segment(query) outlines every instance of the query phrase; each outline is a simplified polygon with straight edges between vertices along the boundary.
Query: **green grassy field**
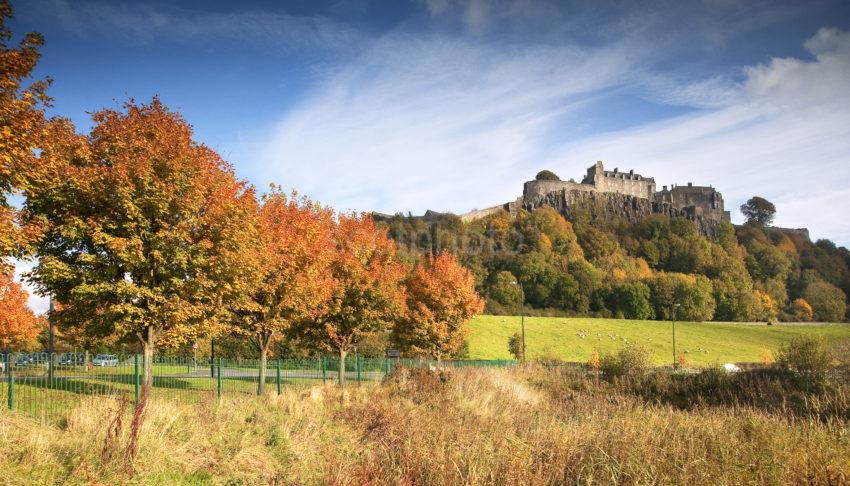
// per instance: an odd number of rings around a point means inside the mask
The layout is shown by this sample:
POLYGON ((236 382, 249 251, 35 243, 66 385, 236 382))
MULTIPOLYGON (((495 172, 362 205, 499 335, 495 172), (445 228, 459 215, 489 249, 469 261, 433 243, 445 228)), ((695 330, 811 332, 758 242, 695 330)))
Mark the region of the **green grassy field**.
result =
MULTIPOLYGON (((551 356, 570 361, 586 361, 595 349, 601 354, 615 351, 627 343, 634 343, 647 347, 658 365, 672 362, 671 322, 584 318, 525 317, 526 345, 529 358, 551 356)), ((817 324, 807 325, 781 324, 770 326, 752 323, 714 323, 676 322, 676 340, 677 352, 684 352, 689 363, 695 365, 708 365, 732 362, 760 362, 765 351, 772 352, 784 342, 799 334, 821 336, 829 341, 850 340, 850 324, 817 324)), ((469 341, 471 359, 498 359, 511 358, 507 346, 508 336, 520 331, 520 316, 477 316, 471 323, 469 341)))

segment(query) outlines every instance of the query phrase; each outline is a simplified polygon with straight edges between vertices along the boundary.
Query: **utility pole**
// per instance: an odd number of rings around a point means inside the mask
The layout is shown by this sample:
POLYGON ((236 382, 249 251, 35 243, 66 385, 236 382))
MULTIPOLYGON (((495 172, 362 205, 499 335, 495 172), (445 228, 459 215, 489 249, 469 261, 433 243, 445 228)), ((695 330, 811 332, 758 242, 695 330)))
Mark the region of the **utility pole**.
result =
POLYGON ((672 348, 673 358, 672 365, 674 371, 677 367, 676 343, 675 336, 675 324, 677 315, 677 311, 680 304, 674 302, 673 306, 672 321, 672 348))
POLYGON ((521 283, 519 283, 519 287, 521 292, 521 301, 520 305, 521 315, 521 326, 522 348, 522 355, 523 363, 527 362, 526 361, 526 341, 525 337, 524 316, 524 290, 521 283))
POLYGON ((525 338, 524 315, 524 302, 525 298, 523 286, 517 279, 511 282, 512 285, 517 285, 520 290, 521 294, 520 308, 521 318, 521 333, 522 349, 521 347, 522 355, 522 362, 526 362, 526 343, 525 338))

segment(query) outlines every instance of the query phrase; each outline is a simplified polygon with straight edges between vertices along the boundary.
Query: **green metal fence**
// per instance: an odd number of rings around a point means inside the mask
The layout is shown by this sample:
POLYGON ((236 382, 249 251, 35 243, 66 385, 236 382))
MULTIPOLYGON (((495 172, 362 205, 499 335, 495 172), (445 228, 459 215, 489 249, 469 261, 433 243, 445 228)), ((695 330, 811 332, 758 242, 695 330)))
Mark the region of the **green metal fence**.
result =
MULTIPOLYGON (((106 354, 86 356, 80 353, 0 353, 0 408, 44 419, 59 416, 76 406, 80 399, 86 396, 122 397, 138 402, 145 372, 143 356, 136 354, 128 355, 106 354)), ((152 381, 151 398, 193 403, 227 395, 251 395, 257 393, 259 378, 259 359, 200 358, 156 356, 151 366, 152 381)), ((267 360, 266 390, 280 392, 284 387, 337 381, 339 362, 337 357, 271 359, 267 360)), ((345 368, 346 381, 353 384, 381 380, 398 366, 418 367, 435 366, 434 361, 407 359, 365 358, 353 356, 346 359, 345 368)), ((439 365, 446 367, 511 367, 515 362, 507 360, 445 361, 439 365)))

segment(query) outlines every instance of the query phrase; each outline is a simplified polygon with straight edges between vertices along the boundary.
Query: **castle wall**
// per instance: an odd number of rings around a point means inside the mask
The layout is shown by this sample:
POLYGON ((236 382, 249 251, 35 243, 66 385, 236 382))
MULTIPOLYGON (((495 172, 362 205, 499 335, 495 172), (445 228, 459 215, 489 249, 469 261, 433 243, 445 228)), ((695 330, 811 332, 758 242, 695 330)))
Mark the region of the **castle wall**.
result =
POLYGON ((552 206, 568 218, 579 210, 589 213, 593 219, 622 218, 634 222, 654 214, 686 218, 696 222, 703 234, 712 235, 716 231, 717 223, 731 221, 729 212, 725 211, 722 195, 712 187, 698 186, 675 186, 669 191, 665 185, 663 190, 656 192, 655 178, 642 176, 631 171, 621 172, 617 169, 606 171, 601 160, 587 169, 586 175, 581 182, 535 179, 524 184, 522 197, 513 202, 497 207, 474 211, 462 216, 466 220, 477 219, 503 210, 515 215, 520 208, 531 211, 543 205, 552 206))
POLYGON ((642 198, 651 199, 655 192, 655 182, 648 180, 639 175, 619 172, 608 172, 606 171, 602 177, 596 181, 596 187, 598 191, 618 193, 642 198))
POLYGON ((592 191, 596 190, 594 186, 586 184, 566 181, 533 180, 525 182, 523 190, 523 199, 532 199, 537 197, 541 197, 548 193, 563 190, 588 191, 592 191))
POLYGON ((719 220, 703 217, 697 214, 692 207, 678 208, 669 203, 654 201, 647 198, 609 192, 562 189, 529 199, 524 199, 523 209, 530 211, 542 206, 551 206, 568 219, 574 219, 577 213, 581 212, 589 216, 592 221, 610 221, 618 219, 623 219, 633 224, 647 217, 654 215, 661 215, 684 218, 694 221, 702 234, 713 237, 716 233, 719 220))
POLYGON ((718 221, 730 221, 730 213, 724 210, 724 202, 721 194, 712 187, 700 186, 694 186, 689 183, 687 186, 675 186, 668 191, 665 185, 663 190, 658 192, 655 197, 656 201, 670 204, 674 207, 682 209, 686 209, 698 217, 706 218, 718 221))
POLYGON ((612 171, 605 171, 602 161, 597 161, 594 166, 587 169, 587 174, 582 181, 582 184, 591 185, 598 191, 630 195, 631 196, 652 199, 655 193, 655 183, 653 178, 647 178, 631 170, 627 173, 621 172, 616 168, 612 171))

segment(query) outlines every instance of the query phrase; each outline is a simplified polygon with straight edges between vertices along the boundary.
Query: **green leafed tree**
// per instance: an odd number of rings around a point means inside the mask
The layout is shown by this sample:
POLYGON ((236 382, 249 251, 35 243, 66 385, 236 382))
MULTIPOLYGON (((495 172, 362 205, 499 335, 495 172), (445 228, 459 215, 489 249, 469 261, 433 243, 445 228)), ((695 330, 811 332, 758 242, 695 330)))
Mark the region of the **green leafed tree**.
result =
POLYGON ((511 272, 507 271, 499 271, 494 276, 490 288, 490 298, 506 308, 518 312, 522 297, 521 291, 517 280, 511 272))
POLYGON ((617 284, 612 287, 608 295, 608 308, 617 314, 627 319, 650 319, 653 315, 653 310, 649 302, 650 290, 644 283, 638 282, 626 282, 621 284, 617 284))
POLYGON ((770 225, 774 218, 776 211, 775 205, 769 201, 759 196, 754 196, 741 206, 741 212, 746 218, 748 223, 752 223, 764 226, 770 225))
POLYGON ((816 280, 808 285, 803 293, 803 297, 811 306, 814 311, 814 320, 824 322, 839 322, 844 320, 846 311, 846 297, 843 291, 835 286, 821 280, 816 280))
POLYGON ((709 320, 713 317, 715 310, 715 302, 712 293, 712 285, 708 278, 702 276, 673 273, 659 273, 645 281, 650 288, 651 302, 656 318, 666 320, 676 319, 694 321, 704 321, 709 320))

